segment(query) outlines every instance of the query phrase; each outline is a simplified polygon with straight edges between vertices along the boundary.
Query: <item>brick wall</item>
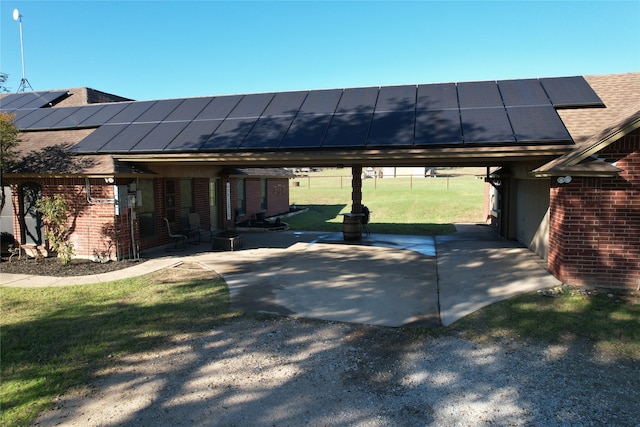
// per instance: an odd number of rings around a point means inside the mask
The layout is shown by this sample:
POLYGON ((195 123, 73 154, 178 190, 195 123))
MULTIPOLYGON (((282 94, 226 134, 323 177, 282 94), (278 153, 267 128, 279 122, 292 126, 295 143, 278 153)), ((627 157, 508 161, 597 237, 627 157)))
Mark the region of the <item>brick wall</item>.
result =
POLYGON ((556 277, 568 284, 636 288, 640 283, 640 209, 640 131, 636 131, 601 151, 598 155, 610 162, 617 161, 616 166, 623 170, 616 178, 598 178, 574 177, 570 184, 557 184, 556 179, 552 180, 551 189, 549 248, 549 268, 556 277))
MULTIPOLYGON (((22 202, 19 188, 28 183, 35 183, 40 185, 42 189, 42 197, 52 197, 56 194, 62 195, 69 206, 68 224, 71 230, 70 240, 73 245, 74 256, 80 258, 92 258, 97 254, 104 255, 115 260, 117 247, 125 251, 123 245, 130 246, 130 230, 127 213, 116 218, 114 203, 89 203, 87 199, 86 182, 81 178, 48 178, 46 179, 21 179, 13 180, 13 201, 14 213, 19 212, 22 202)), ((92 199, 112 199, 114 195, 114 185, 106 185, 103 179, 91 179, 90 186, 92 199)), ((14 215, 14 234, 21 243, 25 243, 23 236, 24 225, 19 215, 14 215)))
MULTIPOLYGON (((97 255, 123 259, 133 256, 135 252, 171 243, 164 218, 166 214, 165 201, 165 183, 169 178, 154 179, 156 224, 157 236, 140 241, 139 224, 137 220, 133 222, 133 240, 132 238, 131 209, 123 209, 121 215, 116 215, 115 205, 111 203, 101 203, 94 199, 111 199, 115 196, 114 185, 105 183, 104 179, 89 179, 92 203, 87 200, 86 184, 84 178, 49 178, 45 179, 15 179, 11 181, 14 212, 18 212, 21 204, 19 188, 29 182, 40 184, 43 197, 50 197, 57 193, 63 195, 70 207, 69 223, 72 228, 71 241, 74 247, 75 257, 84 258, 93 258, 97 255)), ((224 229, 234 228, 236 220, 234 211, 237 205, 237 180, 232 178, 223 178, 217 193, 221 199, 218 203, 219 210, 218 214, 224 229), (231 184, 231 196, 232 216, 231 220, 226 219, 226 182, 231 184)), ((267 216, 289 211, 288 179, 273 178, 267 180, 267 197, 268 203, 267 216)), ((210 219, 209 192, 209 178, 195 178, 193 182, 194 196, 194 210, 200 214, 201 224, 205 228, 209 226, 210 219)), ((247 206, 247 214, 244 218, 255 218, 256 213, 262 211, 260 179, 248 178, 246 182, 247 206)), ((19 241, 24 226, 18 215, 14 215, 14 234, 19 241)), ((179 213, 180 205, 179 182, 175 179, 175 211, 179 213)), ((129 181, 116 181, 116 185, 126 185, 129 181)), ((172 223, 172 227, 179 226, 172 223)))

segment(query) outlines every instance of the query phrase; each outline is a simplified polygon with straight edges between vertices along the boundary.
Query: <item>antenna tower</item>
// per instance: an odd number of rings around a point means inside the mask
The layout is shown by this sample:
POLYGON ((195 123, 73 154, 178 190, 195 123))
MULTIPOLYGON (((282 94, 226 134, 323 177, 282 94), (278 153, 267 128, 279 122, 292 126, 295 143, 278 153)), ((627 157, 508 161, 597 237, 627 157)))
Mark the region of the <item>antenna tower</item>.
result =
POLYGON ((25 72, 24 46, 23 41, 22 16, 18 10, 19 9, 14 9, 13 14, 13 20, 19 21, 20 35, 21 52, 22 66, 22 78, 20 84, 18 88, 18 92, 24 92, 29 88, 32 92, 33 89, 26 77, 25 72))

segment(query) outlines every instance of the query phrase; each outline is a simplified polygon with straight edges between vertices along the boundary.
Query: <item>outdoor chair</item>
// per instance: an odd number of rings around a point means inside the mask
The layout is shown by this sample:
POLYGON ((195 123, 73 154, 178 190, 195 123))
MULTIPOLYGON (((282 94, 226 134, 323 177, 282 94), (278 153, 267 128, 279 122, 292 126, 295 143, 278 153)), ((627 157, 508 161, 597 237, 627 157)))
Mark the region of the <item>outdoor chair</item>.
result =
POLYGON ((367 206, 362 206, 362 212, 363 216, 361 217, 362 229, 369 237, 370 233, 368 226, 369 221, 371 212, 367 206))
POLYGON ((208 230, 202 227, 200 222, 200 218, 198 213, 191 213, 188 215, 189 229, 189 233, 197 233, 198 237, 202 233, 209 235, 209 241, 211 241, 214 235, 214 231, 210 229, 208 230))
POLYGON ((187 243, 187 236, 183 234, 173 233, 170 226, 169 220, 165 217, 164 220, 166 224, 167 228, 167 231, 170 238, 174 239, 175 247, 173 248, 178 249, 180 243, 182 245, 181 249, 186 249, 187 243))

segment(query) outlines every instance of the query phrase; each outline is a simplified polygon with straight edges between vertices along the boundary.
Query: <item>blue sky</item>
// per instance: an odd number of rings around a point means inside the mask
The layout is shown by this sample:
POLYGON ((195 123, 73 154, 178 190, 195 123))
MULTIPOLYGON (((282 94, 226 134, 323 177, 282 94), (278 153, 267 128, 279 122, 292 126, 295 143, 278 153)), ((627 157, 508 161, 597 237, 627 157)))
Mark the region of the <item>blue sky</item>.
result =
POLYGON ((332 1, 255 1, 55 1, 1 0, 0 5, 0 70, 9 74, 8 87, 17 91, 22 76, 20 53, 19 25, 11 16, 16 7, 23 16, 26 77, 35 91, 85 86, 139 100, 244 93, 310 89, 616 73, 640 71, 640 1, 407 1, 332 1))

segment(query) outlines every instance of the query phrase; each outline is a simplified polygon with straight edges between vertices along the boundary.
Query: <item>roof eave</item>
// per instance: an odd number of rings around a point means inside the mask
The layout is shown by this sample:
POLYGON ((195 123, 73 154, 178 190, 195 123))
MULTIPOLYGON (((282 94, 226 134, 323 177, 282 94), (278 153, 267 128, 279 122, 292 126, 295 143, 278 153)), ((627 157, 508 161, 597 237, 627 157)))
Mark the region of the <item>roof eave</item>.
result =
POLYGON ((517 161, 525 161, 556 157, 565 154, 572 147, 567 145, 539 146, 532 145, 513 147, 476 147, 471 154, 468 147, 429 149, 374 149, 360 150, 354 149, 299 151, 294 150, 284 151, 225 152, 163 153, 111 154, 117 159, 124 162, 167 163, 205 163, 214 162, 238 166, 243 165, 254 167, 274 166, 279 167, 298 166, 345 166, 350 165, 385 166, 391 164, 402 166, 426 165, 430 166, 445 163, 474 165, 479 164, 502 164, 517 161))

